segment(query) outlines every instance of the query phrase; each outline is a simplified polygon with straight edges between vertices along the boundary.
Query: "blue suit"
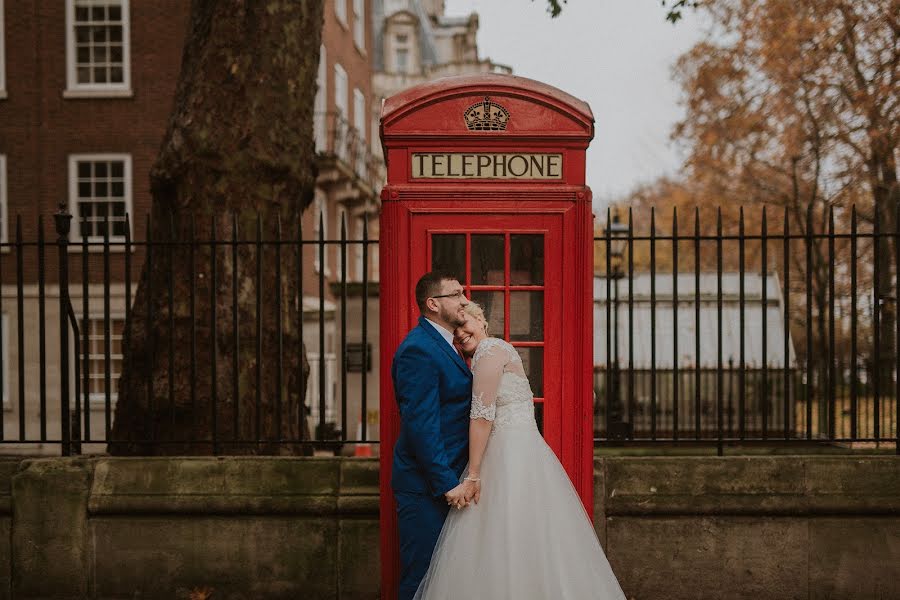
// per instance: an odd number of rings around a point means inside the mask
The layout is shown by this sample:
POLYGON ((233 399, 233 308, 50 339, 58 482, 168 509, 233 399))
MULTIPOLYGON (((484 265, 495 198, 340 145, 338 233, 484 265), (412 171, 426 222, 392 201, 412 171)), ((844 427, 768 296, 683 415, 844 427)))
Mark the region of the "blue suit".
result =
POLYGON ((457 486, 468 459, 468 430, 472 383, 471 371, 456 351, 424 317, 420 317, 418 326, 409 333, 397 349, 392 365, 392 378, 401 416, 400 434, 394 448, 391 485, 397 502, 401 569, 399 600, 407 600, 413 597, 426 571, 449 508, 444 497, 445 493, 457 486))

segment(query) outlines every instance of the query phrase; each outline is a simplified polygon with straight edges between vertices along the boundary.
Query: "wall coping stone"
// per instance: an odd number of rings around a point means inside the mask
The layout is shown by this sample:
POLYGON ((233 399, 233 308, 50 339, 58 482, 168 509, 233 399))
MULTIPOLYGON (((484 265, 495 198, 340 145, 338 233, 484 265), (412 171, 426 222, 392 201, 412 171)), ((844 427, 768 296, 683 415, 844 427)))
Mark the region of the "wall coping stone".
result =
MULTIPOLYGON (((673 457, 595 457, 594 466, 598 495, 595 509, 609 517, 620 515, 765 515, 900 514, 900 456, 783 456, 673 457)), ((19 457, 0 459, 0 515, 12 514, 11 479, 39 461, 41 468, 50 468, 53 463, 77 461, 93 472, 87 509, 91 515, 118 514, 326 514, 377 515, 379 503, 378 459, 287 457, 86 457, 25 459, 19 457)))
POLYGON ((374 459, 268 457, 137 457, 96 459, 94 475, 88 508, 91 515, 130 514, 263 514, 274 515, 378 514, 378 464, 374 459), (374 486, 366 485, 366 475, 375 482, 374 486))
POLYGON ((600 487, 603 497, 598 500, 606 517, 633 515, 777 515, 900 514, 900 456, 772 456, 680 457, 595 457, 595 477, 606 484, 600 487))
MULTIPOLYGON (((0 599, 132 597, 134 589, 158 598, 206 581, 215 582, 216 592, 235 598, 282 597, 290 585, 300 585, 303 593, 290 592, 289 597, 377 598, 379 475, 378 459, 281 457, 85 457, 0 460, 0 499, 12 497, 14 514, 0 516, 9 532, 9 569, 0 569, 0 599), (130 568, 133 563, 149 565, 143 574, 130 568)), ((611 564, 630 593, 643 598, 731 598, 741 588, 754 598, 857 598, 896 597, 897 534, 900 518, 900 456, 600 457, 595 459, 595 526, 611 564)))

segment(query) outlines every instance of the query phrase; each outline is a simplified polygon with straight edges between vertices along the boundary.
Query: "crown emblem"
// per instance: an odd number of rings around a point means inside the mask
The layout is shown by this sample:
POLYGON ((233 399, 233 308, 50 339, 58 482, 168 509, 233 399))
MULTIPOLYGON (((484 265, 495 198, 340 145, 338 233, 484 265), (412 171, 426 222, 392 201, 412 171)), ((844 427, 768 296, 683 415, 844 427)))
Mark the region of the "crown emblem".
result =
POLYGON ((503 107, 497 103, 492 101, 489 97, 485 96, 483 100, 469 107, 464 113, 464 117, 468 130, 473 131, 500 131, 505 130, 509 117, 509 112, 503 107))

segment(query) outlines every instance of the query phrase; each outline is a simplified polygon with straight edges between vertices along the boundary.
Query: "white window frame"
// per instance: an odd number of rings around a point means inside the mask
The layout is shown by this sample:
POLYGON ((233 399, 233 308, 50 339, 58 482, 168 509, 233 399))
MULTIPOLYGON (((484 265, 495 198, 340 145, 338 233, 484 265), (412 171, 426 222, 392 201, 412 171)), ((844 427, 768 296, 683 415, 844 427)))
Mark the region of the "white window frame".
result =
MULTIPOLYGON (((353 239, 352 234, 352 225, 349 213, 345 205, 341 204, 338 208, 338 218, 336 224, 338 234, 336 235, 340 240, 340 229, 342 223, 346 223, 346 240, 349 242, 353 239)), ((352 281, 352 270, 355 259, 353 255, 354 247, 352 243, 347 243, 344 247, 346 248, 346 279, 348 282, 352 281)), ((336 257, 337 265, 337 270, 338 282, 343 275, 341 267, 341 250, 338 248, 336 257)))
MULTIPOLYGON (((9 238, 8 233, 9 229, 8 216, 7 174, 7 164, 6 155, 0 154, 0 243, 7 243, 9 238)), ((5 252, 9 251, 8 247, 4 246, 1 250, 5 252)))
MULTIPOLYGON (((334 236, 338 239, 341 239, 341 223, 346 223, 347 240, 353 239, 353 237, 350 233, 353 229, 350 223, 350 214, 347 210, 347 207, 343 204, 338 204, 338 218, 335 231, 338 233, 334 236)), ((349 251, 351 247, 348 245, 347 249, 348 251, 347 258, 350 259, 349 251)), ((348 281, 350 278, 350 274, 348 268, 347 277, 348 281)), ((349 266, 350 260, 347 261, 349 266)))
POLYGON ((344 119, 349 121, 349 84, 346 71, 339 62, 334 64, 334 74, 335 78, 334 87, 334 103, 336 112, 339 112, 344 119))
POLYGON ((410 63, 410 53, 409 48, 404 46, 405 47, 396 47, 394 59, 395 72, 399 74, 408 74, 411 72, 410 63), (402 52, 405 57, 404 63, 401 68, 401 62, 399 58, 402 52))
POLYGON ((347 7, 347 0, 334 0, 334 12, 338 22, 346 28, 348 26, 347 7))
POLYGON ((367 138, 367 131, 366 124, 368 121, 366 113, 366 101, 364 93, 358 88, 354 88, 353 95, 354 100, 353 105, 353 124, 359 134, 361 142, 366 142, 367 138))
MULTIPOLYGON (((96 410, 105 408, 106 391, 98 393, 88 393, 89 404, 91 409, 96 410)), ((114 407, 118 397, 118 381, 111 369, 110 393, 111 403, 114 407)), ((124 313, 110 311, 110 323, 114 320, 122 321, 122 331, 120 343, 124 343, 125 325, 125 317, 124 313)), ((91 356, 98 357, 98 360, 106 360, 103 348, 99 354, 89 354, 87 362, 82 362, 82 368, 80 385, 84 385, 84 373, 90 363, 91 356)), ((89 313, 88 322, 99 322, 102 330, 105 318, 104 313, 89 313)), ((79 314, 79 329, 81 335, 89 335, 89 327, 85 326, 79 314)), ((111 352, 110 357, 111 361, 118 359, 124 365, 124 354, 115 354, 111 352)), ((78 347, 73 350, 83 359, 82 353, 84 342, 82 338, 78 347)), ((82 400, 86 390, 80 389, 82 400)), ((101 346, 105 343, 101 337, 101 346)), ((74 402, 74 385, 73 388, 73 404, 74 402)), ((119 378, 123 374, 120 369, 119 378)), ((90 371, 87 371, 89 375, 90 381, 90 371)))
POLYGON ((365 41, 366 34, 365 21, 366 17, 365 0, 352 0, 353 4, 353 13, 354 17, 353 32, 354 43, 357 49, 364 55, 366 46, 365 41))
POLYGON ((5 60, 5 24, 4 17, 5 11, 4 0, 0 0, 0 99, 7 99, 5 60))
POLYGON ((410 74, 412 70, 411 65, 411 48, 410 37, 408 33, 398 33, 393 36, 392 69, 392 73, 403 74, 410 74), (399 58, 401 50, 406 58, 404 67, 401 70, 399 58))
POLYGON ((123 81, 119 83, 104 83, 78 84, 76 70, 76 58, 74 29, 75 23, 75 0, 66 0, 66 48, 67 86, 63 93, 64 98, 122 97, 132 97, 130 59, 130 0, 121 0, 123 29, 122 37, 123 61, 123 81))
MULTIPOLYGON (((310 373, 307 379, 306 400, 310 410, 310 423, 314 428, 319 422, 319 352, 307 352, 307 357, 310 368, 310 373)), ((325 377, 327 386, 325 390, 325 423, 335 423, 337 418, 335 402, 335 391, 337 380, 337 357, 335 353, 325 351, 325 377)))
MULTIPOLYGON (((73 217, 69 238, 72 245, 69 250, 77 250, 81 247, 74 244, 82 242, 81 229, 81 217, 78 202, 78 191, 77 162, 82 161, 124 161, 125 197, 125 215, 133 215, 133 201, 132 190, 133 186, 132 167, 132 154, 108 153, 91 153, 89 154, 70 154, 68 170, 69 186, 69 212, 73 217)), ((111 252, 124 252, 124 247, 121 243, 126 240, 123 236, 109 235, 110 243, 116 242, 109 247, 111 252)), ((104 238, 100 236, 88 237, 88 242, 103 242, 104 238)), ((99 246, 90 246, 90 251, 102 252, 103 248, 99 246)), ((129 218, 129 228, 133 224, 129 218)), ((128 233, 133 236, 133 229, 128 233)))
MULTIPOLYGON (((380 134, 380 126, 379 117, 374 117, 370 119, 371 133, 371 152, 379 157, 381 153, 380 146, 378 142, 380 134)), ((377 104, 378 100, 377 99, 373 101, 373 111, 377 104)))
POLYGON ((353 93, 353 126, 356 131, 358 138, 356 141, 356 154, 357 164, 353 166, 357 174, 364 179, 368 177, 366 161, 368 152, 367 135, 367 126, 368 121, 366 111, 366 98, 362 91, 358 88, 354 88, 353 93))
POLYGON ((380 281, 380 248, 379 244, 372 244, 369 254, 370 263, 369 274, 369 281, 377 283, 380 281))
POLYGON ((349 113, 349 83, 346 71, 339 62, 334 64, 334 105, 335 109, 334 128, 334 154, 340 158, 347 159, 349 148, 348 129, 351 117, 349 113))
POLYGON ((363 241, 363 234, 366 223, 364 215, 355 218, 356 224, 357 237, 355 239, 359 242, 356 245, 356 254, 354 258, 354 267, 356 271, 355 277, 357 281, 362 281, 363 275, 363 264, 364 248, 362 243, 363 241))
POLYGON ((314 102, 314 129, 316 152, 322 152, 326 151, 328 146, 327 115, 327 102, 328 98, 327 89, 327 70, 326 49, 323 43, 320 48, 319 64, 317 74, 317 90, 314 102))
MULTIPOLYGON (((319 238, 319 216, 322 215, 322 224, 324 231, 322 236, 324 240, 328 241, 328 221, 327 198, 322 195, 317 194, 313 204, 313 227, 314 235, 313 240, 318 242, 319 238)), ((328 245, 324 245, 324 258, 320 253, 320 247, 317 242, 314 246, 314 268, 316 273, 321 273, 326 276, 330 276, 330 271, 328 257, 328 245)))

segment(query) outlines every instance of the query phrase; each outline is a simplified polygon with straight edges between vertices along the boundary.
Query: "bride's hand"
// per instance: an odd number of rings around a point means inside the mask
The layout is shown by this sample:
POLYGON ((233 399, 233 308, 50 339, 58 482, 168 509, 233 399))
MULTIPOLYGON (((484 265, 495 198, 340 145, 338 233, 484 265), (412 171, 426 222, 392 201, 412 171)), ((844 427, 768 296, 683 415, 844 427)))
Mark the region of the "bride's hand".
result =
POLYGON ((470 480, 468 477, 463 481, 465 498, 467 503, 474 501, 476 505, 480 497, 481 485, 480 478, 474 475, 470 480))

